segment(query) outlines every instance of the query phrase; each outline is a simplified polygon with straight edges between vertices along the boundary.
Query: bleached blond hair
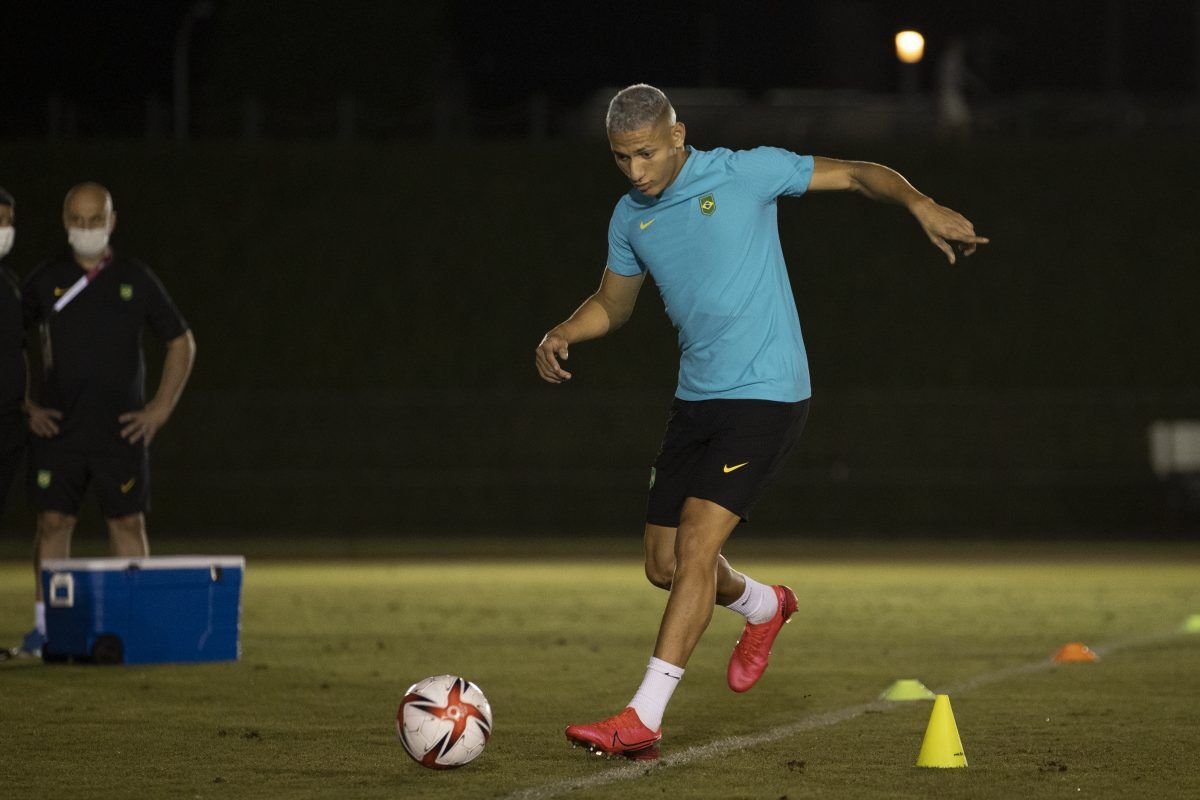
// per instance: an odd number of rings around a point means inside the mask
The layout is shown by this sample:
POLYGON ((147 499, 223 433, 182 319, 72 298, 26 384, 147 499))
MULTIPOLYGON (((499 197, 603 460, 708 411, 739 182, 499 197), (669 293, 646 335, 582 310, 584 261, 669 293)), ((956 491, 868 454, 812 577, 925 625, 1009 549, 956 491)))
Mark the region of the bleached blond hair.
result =
POLYGON ((660 90, 647 84, 642 83, 628 86, 616 94, 610 102, 606 117, 606 128, 609 133, 619 133, 635 131, 656 124, 665 119, 672 125, 676 120, 675 111, 665 94, 660 90))

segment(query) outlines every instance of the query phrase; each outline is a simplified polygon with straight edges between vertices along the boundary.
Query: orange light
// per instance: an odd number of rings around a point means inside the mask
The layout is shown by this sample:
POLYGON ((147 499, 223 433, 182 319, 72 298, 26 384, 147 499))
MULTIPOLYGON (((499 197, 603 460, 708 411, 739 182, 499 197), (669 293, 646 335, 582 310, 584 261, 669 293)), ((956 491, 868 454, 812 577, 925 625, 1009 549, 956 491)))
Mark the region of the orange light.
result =
POLYGON ((897 57, 902 63, 913 64, 919 63, 923 57, 925 43, 924 38, 918 31, 906 30, 895 34, 895 44, 897 57))

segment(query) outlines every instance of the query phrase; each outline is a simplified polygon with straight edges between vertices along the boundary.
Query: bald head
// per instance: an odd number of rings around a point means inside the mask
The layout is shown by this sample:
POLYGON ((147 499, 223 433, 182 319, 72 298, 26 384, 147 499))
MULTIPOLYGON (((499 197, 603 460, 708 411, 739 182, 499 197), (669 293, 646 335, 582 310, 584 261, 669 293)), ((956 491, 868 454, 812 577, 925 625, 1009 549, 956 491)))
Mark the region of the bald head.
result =
POLYGON ((111 231, 115 223, 116 216, 111 195, 104 186, 93 182, 85 182, 71 188, 64 199, 63 216, 65 228, 94 229, 102 228, 111 231))
POLYGON ((74 206, 85 206, 89 208, 101 208, 105 214, 113 214, 113 201, 110 193, 103 185, 93 182, 84 182, 74 186, 68 191, 64 200, 64 215, 74 206))

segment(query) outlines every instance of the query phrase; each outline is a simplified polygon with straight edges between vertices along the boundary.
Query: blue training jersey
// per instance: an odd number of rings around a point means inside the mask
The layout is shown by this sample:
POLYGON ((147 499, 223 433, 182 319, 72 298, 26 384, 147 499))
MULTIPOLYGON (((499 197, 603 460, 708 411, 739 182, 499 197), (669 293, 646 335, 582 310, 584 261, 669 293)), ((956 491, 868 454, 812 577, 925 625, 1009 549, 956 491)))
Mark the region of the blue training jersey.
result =
POLYGON ((658 286, 668 315, 678 332, 681 355, 676 396, 683 400, 754 399, 794 402, 809 398, 811 389, 807 360, 797 312, 778 235, 776 203, 779 196, 799 196, 807 190, 815 164, 812 157, 777 148, 762 147, 746 151, 700 151, 688 146, 689 156, 677 177, 659 198, 648 197, 633 189, 618 201, 610 223, 608 270, 629 277, 648 271, 658 286))

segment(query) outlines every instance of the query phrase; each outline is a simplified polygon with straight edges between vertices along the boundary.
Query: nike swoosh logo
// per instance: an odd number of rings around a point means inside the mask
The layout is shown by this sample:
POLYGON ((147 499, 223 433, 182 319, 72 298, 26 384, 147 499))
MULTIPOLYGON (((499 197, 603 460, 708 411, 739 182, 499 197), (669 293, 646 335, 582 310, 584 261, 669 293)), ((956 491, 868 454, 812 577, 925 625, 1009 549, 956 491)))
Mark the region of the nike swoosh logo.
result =
POLYGON ((724 473, 729 473, 747 465, 750 462, 745 462, 732 466, 724 465, 723 468, 724 473))
POLYGON ((624 741, 620 736, 619 732, 614 732, 613 737, 613 743, 614 747, 619 744, 625 748, 638 748, 651 745, 657 740, 651 739, 637 741, 630 743, 624 741))
POLYGON ((655 219, 654 217, 648 221, 639 223, 640 229, 644 230, 654 223, 655 219))
POLYGON ((120 489, 122 493, 128 493, 133 487, 135 483, 136 479, 132 479, 120 485, 120 489))

